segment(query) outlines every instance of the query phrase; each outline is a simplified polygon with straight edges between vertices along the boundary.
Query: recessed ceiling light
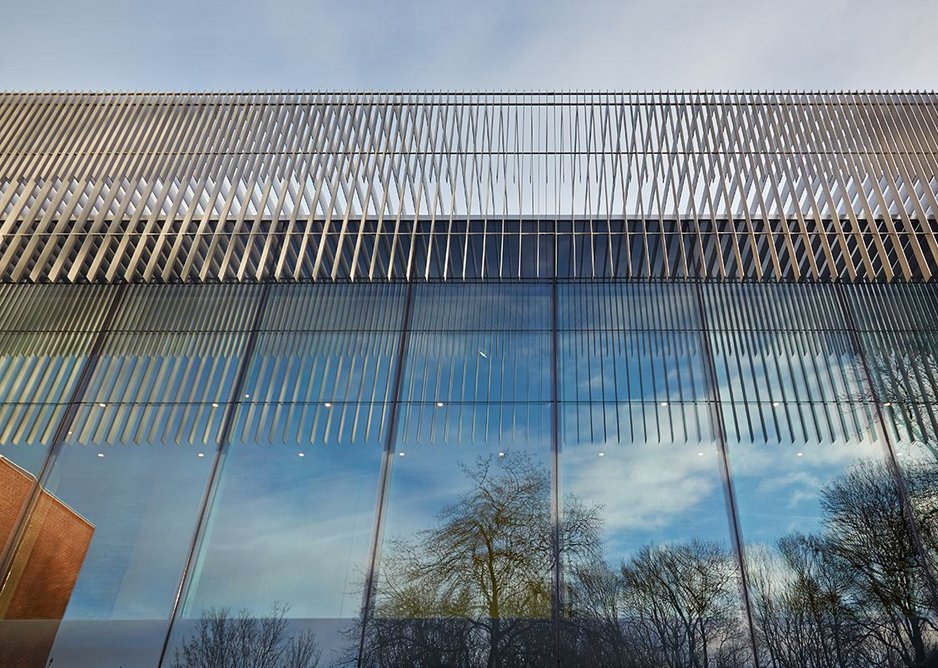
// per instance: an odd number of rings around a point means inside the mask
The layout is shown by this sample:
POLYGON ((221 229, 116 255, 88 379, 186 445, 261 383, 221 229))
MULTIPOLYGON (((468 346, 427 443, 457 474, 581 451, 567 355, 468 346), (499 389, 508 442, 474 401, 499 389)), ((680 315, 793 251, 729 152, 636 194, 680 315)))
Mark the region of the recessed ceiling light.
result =
POLYGON ((500 457, 504 457, 505 455, 505 453, 503 452, 499 452, 498 455, 500 457))
POLYGON ((102 408, 104 408, 108 405, 105 403, 101 402, 97 404, 99 405, 98 406, 102 408))
POLYGON ((437 401, 439 402, 436 402, 436 406, 439 407, 443 407, 444 405, 445 404, 441 401, 437 401))
POLYGON ((405 455, 405 453, 403 452, 399 452, 398 455, 400 457, 404 457, 405 455))
POLYGON ((325 408, 330 408, 332 407, 332 403, 328 402, 325 402, 324 405, 325 408))
POLYGON ((104 454, 99 452, 98 454, 97 452, 97 457, 102 458, 104 457, 104 454))
POLYGON ((660 406, 664 407, 669 405, 667 401, 662 401, 661 403, 660 401, 660 406))
POLYGON ((299 454, 298 452, 298 457, 302 457, 301 458, 305 456, 305 453, 301 452, 299 454))
POLYGON ((702 456, 701 457, 705 454, 702 452, 698 452, 698 456, 702 456))
POLYGON ((216 402, 214 402, 210 405, 214 408, 220 407, 218 406, 220 405, 216 402))
POLYGON ((598 452, 598 456, 600 457, 604 457, 605 455, 605 453, 603 452, 598 452))
POLYGON ((797 455, 799 457, 803 457, 803 452, 798 452, 797 455))

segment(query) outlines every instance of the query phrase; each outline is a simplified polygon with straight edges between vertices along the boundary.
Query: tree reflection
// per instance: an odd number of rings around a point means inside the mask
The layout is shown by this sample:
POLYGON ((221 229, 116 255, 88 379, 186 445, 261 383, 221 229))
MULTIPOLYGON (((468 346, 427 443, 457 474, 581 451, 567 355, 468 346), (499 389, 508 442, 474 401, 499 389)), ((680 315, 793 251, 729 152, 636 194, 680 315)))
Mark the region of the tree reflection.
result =
MULTIPOLYGON (((384 560, 374 613, 364 637, 363 666, 539 666, 557 663, 557 637, 551 633, 551 578, 556 564, 550 502, 551 480, 547 471, 521 455, 480 460, 462 469, 471 487, 438 513, 436 526, 422 531, 410 540, 392 540, 384 560)), ((565 497, 558 534, 566 573, 567 614, 559 637, 563 665, 655 667, 732 667, 744 665, 748 655, 740 622, 736 571, 731 553, 717 544, 697 541, 684 544, 645 547, 615 570, 607 565, 601 550, 602 508, 565 497)))
MULTIPOLYGON (((929 614, 930 604, 926 571, 909 533, 900 495, 888 467, 863 461, 821 491, 821 506, 824 516, 818 534, 806 535, 796 532, 779 539, 776 554, 754 551, 750 556, 755 625, 767 665, 783 667, 812 667, 918 666, 935 665, 935 626, 929 614)), ((929 504, 931 512, 915 514, 931 519, 924 528, 927 536, 935 536, 934 491, 938 482, 938 469, 922 466, 905 476, 912 505, 929 504)))
POLYGON ((717 543, 696 540, 686 543, 644 547, 615 571, 603 565, 584 565, 571 572, 571 608, 573 617, 566 624, 564 650, 570 664, 633 667, 726 667, 746 665, 749 654, 741 624, 737 572, 732 555, 717 543))
MULTIPOLYGON (((558 636, 551 633, 551 575, 555 566, 550 497, 551 481, 547 471, 524 457, 479 460, 463 470, 471 488, 439 511, 435 525, 406 540, 391 540, 377 589, 374 614, 363 637, 363 665, 380 667, 415 666, 538 666, 552 664, 630 668, 740 668, 754 664, 747 629, 742 620, 736 558, 723 543, 699 540, 645 545, 614 567, 601 550, 602 509, 566 497, 559 533, 563 557, 564 608, 558 636)), ((822 521, 814 533, 793 532, 779 539, 773 549, 750 545, 748 556, 753 618, 761 665, 782 668, 920 668, 938 665, 938 630, 932 618, 925 566, 908 531, 901 496, 887 465, 862 461, 820 490, 822 521)), ((924 539, 933 545, 938 534, 938 466, 921 466, 906 471, 906 486, 917 515, 929 519, 922 527, 924 539)))
POLYGON ((172 668, 315 668, 319 666, 320 652, 314 636, 309 630, 296 635, 288 635, 287 606, 275 604, 270 615, 259 618, 250 616, 247 610, 240 611, 237 616, 232 617, 229 609, 209 610, 204 613, 195 630, 175 652, 172 668))
MULTIPOLYGON (((413 539, 392 540, 382 563, 381 581, 376 592, 376 608, 364 640, 364 666, 539 666, 555 660, 555 640, 550 631, 552 579, 555 563, 555 542, 551 514, 551 480, 546 470, 524 455, 508 455, 494 459, 479 458, 473 465, 461 467, 470 488, 437 513, 437 526, 418 532, 413 539)), ((584 558, 598 551, 599 512, 570 500, 564 513, 559 533, 565 550, 584 558)))

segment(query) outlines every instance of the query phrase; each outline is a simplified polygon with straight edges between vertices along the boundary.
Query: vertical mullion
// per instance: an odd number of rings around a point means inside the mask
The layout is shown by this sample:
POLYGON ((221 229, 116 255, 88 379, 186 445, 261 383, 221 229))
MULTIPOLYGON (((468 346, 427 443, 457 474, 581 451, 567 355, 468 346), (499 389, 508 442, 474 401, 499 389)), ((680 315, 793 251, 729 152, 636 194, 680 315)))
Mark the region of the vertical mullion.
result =
POLYGON ((701 282, 695 282, 696 305, 700 318, 703 363, 710 397, 709 403, 714 428, 716 432, 717 447, 727 508, 731 537, 739 569, 743 606, 753 653, 752 657, 755 668, 759 668, 758 652, 744 549, 729 461, 726 432, 714 360, 711 345, 707 311, 705 305, 701 282))
POLYGON ((377 581, 382 533, 387 503, 392 459, 401 404, 400 394, 403 385, 404 371, 408 341, 411 328, 410 323, 413 307, 414 281, 408 281, 406 285, 406 295, 397 354, 397 364, 390 390, 393 394, 390 398, 388 423, 381 465, 372 543, 370 551, 361 616, 361 630, 356 665, 361 668, 362 664, 369 620, 374 607, 375 588, 377 581))
POLYGON ((256 306, 248 336, 243 349, 242 358, 238 366, 219 432, 216 452, 196 518, 196 524, 176 590, 168 621, 169 622, 157 666, 163 666, 166 657, 180 605, 187 594, 193 563, 202 546, 208 517, 213 507, 214 498, 218 491, 221 473, 230 443, 230 436, 235 415, 241 403, 242 391, 253 356, 256 343, 272 285, 268 283, 263 286, 256 306))
MULTIPOLYGON (((14 529, 5 550, 0 555, 0 597, 5 598, 13 594, 5 590, 7 586, 11 586, 7 577, 20 543, 28 529, 29 519, 39 500, 40 496, 82 401, 84 395, 89 385, 114 320, 127 290, 127 286, 123 284, 114 289, 114 294, 92 344, 78 378, 76 385, 67 402, 65 411, 54 431, 50 447, 28 498, 14 524, 14 529)), ((62 333, 68 337, 73 334, 62 333)))
POLYGON ((555 662, 559 665, 560 660, 561 638, 560 620, 563 607, 562 590, 561 551, 561 516, 559 482, 560 451, 559 428, 559 402, 558 321, 558 283, 555 275, 551 283, 551 416, 550 420, 551 432, 551 450, 552 470, 551 481, 552 497, 551 501, 552 511, 552 543, 554 568, 552 582, 553 590, 551 611, 554 642, 555 662))

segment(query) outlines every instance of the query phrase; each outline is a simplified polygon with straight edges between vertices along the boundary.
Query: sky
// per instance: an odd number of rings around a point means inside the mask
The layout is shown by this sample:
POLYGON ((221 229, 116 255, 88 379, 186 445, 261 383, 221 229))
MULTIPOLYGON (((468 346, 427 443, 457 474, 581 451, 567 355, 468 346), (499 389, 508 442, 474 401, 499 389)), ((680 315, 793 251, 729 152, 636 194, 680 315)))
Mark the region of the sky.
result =
POLYGON ((937 59, 933 31, 938 22, 938 3, 933 0, 777 0, 771 3, 758 0, 583 0, 577 3, 554 0, 407 0, 324 2, 320 0, 165 0, 156 3, 137 0, 0 0, 4 28, 0 48, 0 90, 389 90, 705 90, 840 89, 934 90, 937 59))

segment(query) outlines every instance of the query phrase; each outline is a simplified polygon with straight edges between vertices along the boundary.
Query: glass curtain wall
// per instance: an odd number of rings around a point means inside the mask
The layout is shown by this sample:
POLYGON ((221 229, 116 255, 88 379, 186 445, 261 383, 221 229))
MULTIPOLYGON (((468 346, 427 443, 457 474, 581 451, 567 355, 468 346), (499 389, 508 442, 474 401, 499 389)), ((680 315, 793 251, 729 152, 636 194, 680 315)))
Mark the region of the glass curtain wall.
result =
MULTIPOLYGON (((897 486, 890 446, 878 421, 880 407, 870 404, 871 390, 843 294, 859 295, 865 288, 802 284, 706 286, 706 302, 739 516, 743 536, 760 665, 782 667, 922 666, 934 650, 934 608, 929 576, 920 557, 914 528, 909 524, 901 488, 897 486)), ((906 486, 918 498, 934 495, 913 467, 906 486)), ((902 359, 912 352, 907 341, 894 341, 902 359)))
POLYGON ((93 529, 84 518, 43 490, 39 484, 53 443, 62 437, 62 423, 76 392, 97 335, 117 289, 98 286, 5 286, 0 291, 0 480, 0 568, 9 573, 0 595, 0 665, 43 665, 68 602, 93 529), (22 549, 13 551, 21 536, 26 541, 22 549))
POLYGON ((368 577, 383 456, 389 427, 393 382, 396 376, 407 286, 406 285, 272 286, 254 343, 252 358, 239 397, 230 443, 226 445, 191 577, 164 665, 196 668, 212 655, 224 666, 264 665, 264 653, 320 660, 325 666, 355 659, 358 651, 363 594, 368 577))
POLYGON ((374 608, 364 631, 362 664, 370 666, 424 665, 501 666, 541 666, 554 662, 554 640, 551 629, 554 553, 552 508, 551 373, 551 294, 550 285, 435 285, 414 285, 399 393, 397 426, 390 452, 390 468, 373 599, 374 608))
POLYGON ((727 516, 718 430, 714 426, 715 407, 696 286, 687 284, 574 284, 558 286, 559 404, 562 445, 560 456, 564 581, 563 666, 746 666, 751 662, 739 578, 727 516))
POLYGON ((184 667, 262 663, 290 666, 657 666, 923 667, 937 655, 934 576, 938 566, 935 477, 938 400, 938 290, 932 285, 859 285, 561 281, 516 283, 134 286, 6 286, 0 292, 0 452, 5 580, 0 595, 0 664, 14 666, 151 666, 184 667))

